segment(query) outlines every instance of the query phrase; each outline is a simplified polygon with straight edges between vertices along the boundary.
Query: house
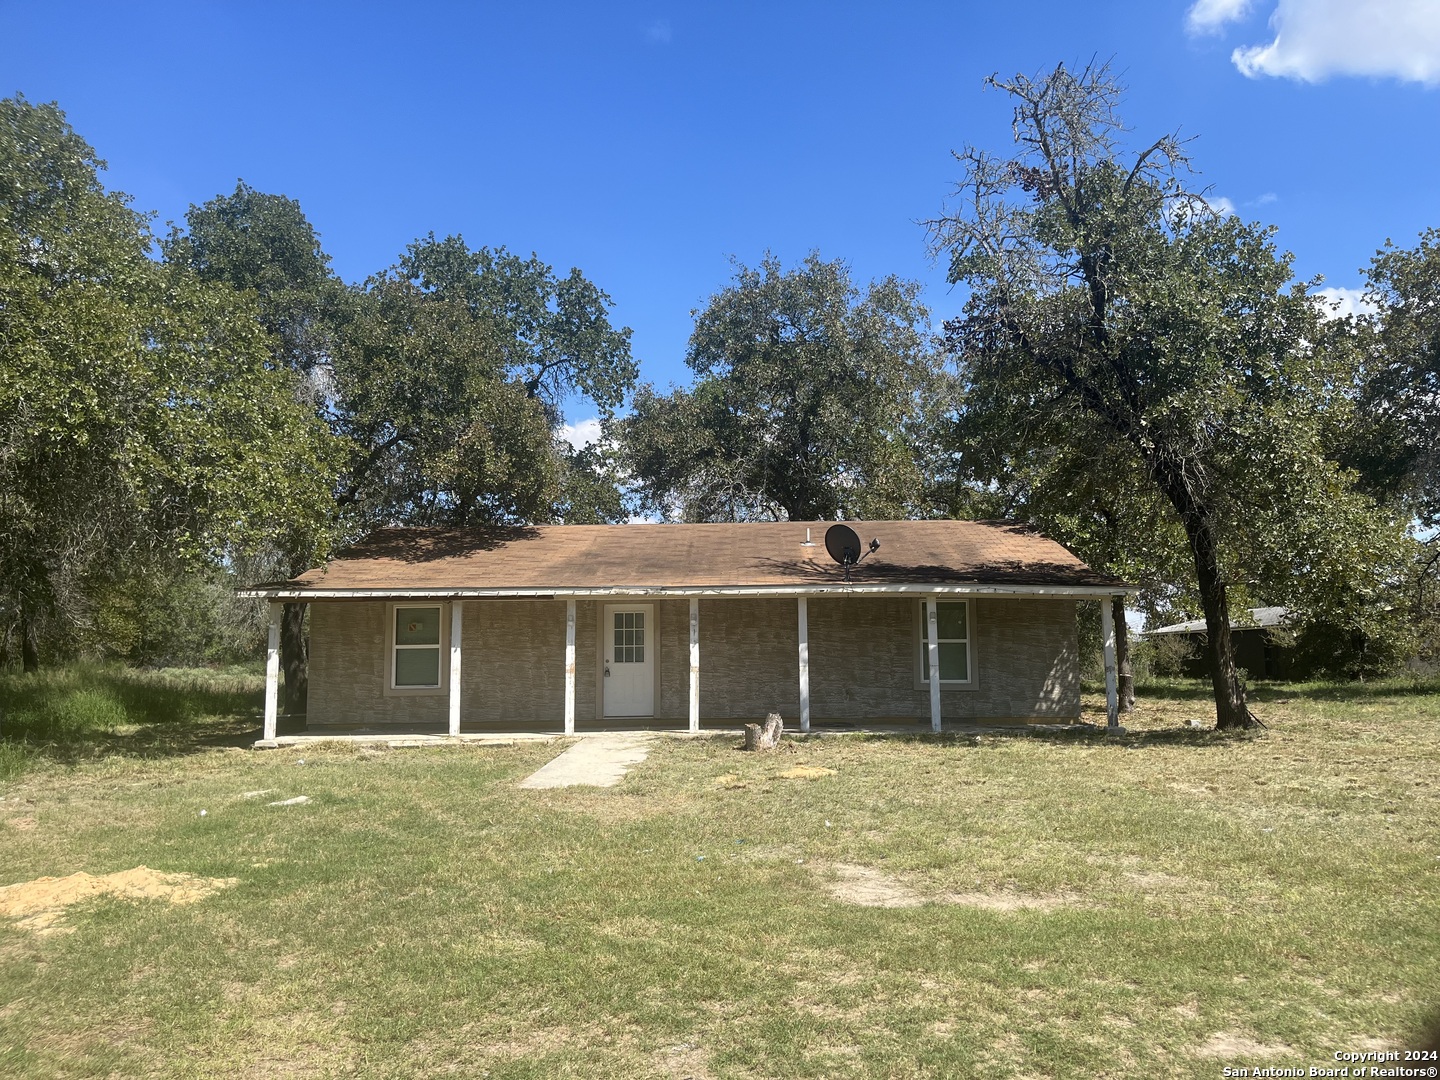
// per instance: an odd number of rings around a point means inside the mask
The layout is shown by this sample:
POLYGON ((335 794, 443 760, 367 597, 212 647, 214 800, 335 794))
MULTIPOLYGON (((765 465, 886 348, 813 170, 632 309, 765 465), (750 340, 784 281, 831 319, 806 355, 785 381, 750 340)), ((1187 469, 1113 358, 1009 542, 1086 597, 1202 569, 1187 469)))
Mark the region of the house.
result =
MULTIPOLYGON (((1293 667, 1294 649, 1286 629, 1289 609, 1279 606, 1248 608, 1243 615, 1231 619, 1231 639, 1235 663, 1253 678, 1289 679, 1293 667)), ((1147 640, 1175 642, 1183 651, 1180 661, 1181 674, 1192 677, 1209 677, 1210 670, 1205 651, 1208 635, 1205 619, 1197 619, 1144 631, 1147 640)))
POLYGON ((382 529, 321 567, 287 582, 255 586, 241 593, 272 602, 264 738, 275 738, 279 615, 283 601, 309 603, 309 725, 480 731, 535 726, 573 734, 623 721, 659 726, 754 720, 774 709, 807 731, 813 722, 838 721, 965 722, 1071 722, 1080 716, 1076 604, 1098 600, 1105 624, 1112 724, 1115 714, 1111 597, 1131 592, 1124 583, 1092 571, 1064 547, 1012 522, 878 521, 852 524, 880 546, 849 568, 829 557, 824 538, 834 522, 584 525, 447 529, 382 529))

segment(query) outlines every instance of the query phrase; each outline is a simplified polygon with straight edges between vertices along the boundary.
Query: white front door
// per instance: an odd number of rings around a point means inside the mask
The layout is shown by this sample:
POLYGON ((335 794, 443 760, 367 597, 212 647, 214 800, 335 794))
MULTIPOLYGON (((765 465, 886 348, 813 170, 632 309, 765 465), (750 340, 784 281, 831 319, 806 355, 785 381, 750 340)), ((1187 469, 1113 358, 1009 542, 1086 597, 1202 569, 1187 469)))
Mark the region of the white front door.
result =
POLYGON ((654 716, 654 677, 655 649, 653 605, 606 605, 604 609, 603 658, 604 665, 603 690, 604 713, 605 717, 629 717, 654 716))

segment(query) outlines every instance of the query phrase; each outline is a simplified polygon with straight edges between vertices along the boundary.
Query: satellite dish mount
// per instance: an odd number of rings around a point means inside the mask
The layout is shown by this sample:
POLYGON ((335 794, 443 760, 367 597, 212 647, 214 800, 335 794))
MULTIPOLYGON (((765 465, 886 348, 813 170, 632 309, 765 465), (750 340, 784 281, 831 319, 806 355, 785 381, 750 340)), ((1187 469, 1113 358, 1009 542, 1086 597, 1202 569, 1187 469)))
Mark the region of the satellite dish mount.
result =
POLYGON ((862 553, 862 544, 857 533, 847 525, 841 523, 830 526, 825 535, 825 546, 831 557, 844 568, 846 584, 851 583, 850 570, 868 555, 876 552, 881 545, 877 538, 871 540, 867 550, 862 553))

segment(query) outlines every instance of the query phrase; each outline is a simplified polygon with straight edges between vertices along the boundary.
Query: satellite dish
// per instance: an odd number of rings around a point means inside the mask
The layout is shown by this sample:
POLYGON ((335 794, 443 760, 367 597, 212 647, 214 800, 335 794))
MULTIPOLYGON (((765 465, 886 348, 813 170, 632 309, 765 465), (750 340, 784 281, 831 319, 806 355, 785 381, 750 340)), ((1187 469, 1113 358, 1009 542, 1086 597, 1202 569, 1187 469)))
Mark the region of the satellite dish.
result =
POLYGON ((825 536, 825 546, 832 559, 847 568, 856 564, 860 560, 862 548, 860 539, 854 530, 845 524, 835 524, 828 529, 825 536))

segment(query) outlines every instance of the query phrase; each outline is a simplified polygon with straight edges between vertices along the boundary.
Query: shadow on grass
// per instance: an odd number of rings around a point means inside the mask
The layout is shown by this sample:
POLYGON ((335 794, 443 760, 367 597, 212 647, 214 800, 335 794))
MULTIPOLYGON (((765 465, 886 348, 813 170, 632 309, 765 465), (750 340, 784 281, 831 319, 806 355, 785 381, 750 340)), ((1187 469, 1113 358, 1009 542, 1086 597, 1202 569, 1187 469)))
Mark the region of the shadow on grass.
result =
POLYGON ((1382 681, 1342 683, 1285 683, 1277 682, 1262 684, 1253 688, 1255 701, 1287 702, 1298 699, 1320 701, 1351 702, 1384 698, 1440 695, 1440 680, 1386 680, 1382 681))
POLYGON ((66 764, 109 756, 156 757, 190 754, 227 746, 244 747, 258 738, 263 679, 244 668, 135 670, 112 666, 81 665, 27 675, 0 674, 0 779, 14 778, 33 760, 48 760, 66 764))
POLYGON ((1064 727, 1008 727, 986 728, 973 731, 955 730, 941 732, 881 733, 863 736, 870 739, 921 744, 954 744, 986 748, 1019 741, 1088 746, 1107 745, 1128 750, 1162 747, 1214 748, 1247 741, 1263 734, 1263 728, 1244 731, 1217 731, 1213 729, 1174 728, 1132 731, 1122 735, 1109 735, 1103 726, 1076 725, 1064 727))

